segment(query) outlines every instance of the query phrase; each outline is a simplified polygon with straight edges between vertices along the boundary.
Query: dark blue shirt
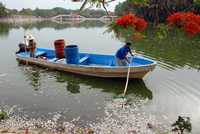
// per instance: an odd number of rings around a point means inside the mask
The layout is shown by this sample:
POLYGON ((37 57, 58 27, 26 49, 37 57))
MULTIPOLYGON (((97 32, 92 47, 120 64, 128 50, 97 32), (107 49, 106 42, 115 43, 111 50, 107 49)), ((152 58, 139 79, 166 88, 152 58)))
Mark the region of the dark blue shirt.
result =
POLYGON ((120 59, 125 59, 125 58, 129 51, 130 52, 131 52, 130 47, 126 45, 125 45, 119 49, 116 53, 116 57, 120 59))

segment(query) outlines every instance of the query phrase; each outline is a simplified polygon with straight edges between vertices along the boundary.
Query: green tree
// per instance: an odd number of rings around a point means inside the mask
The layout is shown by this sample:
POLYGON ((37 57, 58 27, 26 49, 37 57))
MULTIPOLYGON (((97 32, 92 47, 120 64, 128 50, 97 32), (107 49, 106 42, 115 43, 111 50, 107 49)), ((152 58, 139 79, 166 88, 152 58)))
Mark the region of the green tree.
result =
POLYGON ((0 1, 0 17, 4 17, 8 15, 8 13, 6 8, 0 1))
POLYGON ((115 8, 115 14, 119 16, 121 16, 127 14, 129 12, 135 12, 133 7, 133 3, 130 1, 128 0, 122 3, 119 3, 115 8))
POLYGON ((159 0, 146 0, 146 3, 145 0, 141 0, 142 1, 144 1, 141 3, 139 3, 135 2, 140 0, 138 0, 126 0, 126 1, 117 5, 115 9, 115 13, 118 15, 126 14, 126 13, 131 11, 132 12, 136 13, 139 16, 141 16, 145 18, 146 20, 157 23, 165 21, 166 17, 172 13, 174 12, 181 11, 193 11, 197 13, 200 13, 200 4, 199 0, 159 0))
POLYGON ((82 11, 81 10, 80 15, 81 15, 85 17, 92 18, 98 18, 106 15, 106 12, 102 10, 91 10, 87 9, 82 11))
POLYGON ((9 13, 9 14, 13 15, 17 15, 18 14, 18 10, 14 9, 7 9, 9 13))
POLYGON ((34 15, 33 11, 31 11, 33 10, 29 8, 25 9, 23 8, 19 13, 22 15, 34 15))

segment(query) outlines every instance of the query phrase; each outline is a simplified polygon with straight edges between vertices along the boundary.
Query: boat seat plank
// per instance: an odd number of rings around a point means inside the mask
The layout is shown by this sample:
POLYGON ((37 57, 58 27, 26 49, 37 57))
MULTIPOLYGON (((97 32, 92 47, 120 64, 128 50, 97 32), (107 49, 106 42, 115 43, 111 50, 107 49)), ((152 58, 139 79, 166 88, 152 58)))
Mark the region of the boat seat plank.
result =
POLYGON ((82 57, 80 60, 79 58, 79 63, 82 64, 86 62, 87 62, 87 61, 89 58, 89 56, 86 56, 82 57))
MULTIPOLYGON (((36 51, 35 54, 36 57, 46 54, 46 52, 44 51, 36 51)), ((30 57, 30 52, 23 52, 18 54, 21 55, 23 57, 30 57)))
POLYGON ((59 59, 55 57, 56 58, 54 58, 47 60, 51 62, 55 62, 59 59))
POLYGON ((37 51, 35 54, 36 58, 37 56, 41 56, 47 53, 44 51, 37 51))
POLYGON ((112 61, 114 60, 111 60, 108 65, 111 66, 115 66, 114 62, 112 61))

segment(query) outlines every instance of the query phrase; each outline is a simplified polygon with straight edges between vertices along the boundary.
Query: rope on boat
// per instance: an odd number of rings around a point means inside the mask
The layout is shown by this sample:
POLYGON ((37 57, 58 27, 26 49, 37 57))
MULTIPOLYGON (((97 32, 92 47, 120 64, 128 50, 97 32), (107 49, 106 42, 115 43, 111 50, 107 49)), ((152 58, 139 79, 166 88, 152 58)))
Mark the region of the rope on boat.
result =
POLYGON ((128 67, 127 76, 126 83, 123 95, 123 97, 125 97, 127 90, 129 80, 130 70, 131 64, 133 57, 131 57, 130 62, 128 67))

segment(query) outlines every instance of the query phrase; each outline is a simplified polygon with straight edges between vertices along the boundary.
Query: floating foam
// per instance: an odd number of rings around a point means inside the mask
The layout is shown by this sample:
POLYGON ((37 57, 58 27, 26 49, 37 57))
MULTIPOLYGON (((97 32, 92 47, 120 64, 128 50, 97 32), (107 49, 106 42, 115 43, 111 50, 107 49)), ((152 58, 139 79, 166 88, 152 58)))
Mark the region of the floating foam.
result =
POLYGON ((0 77, 4 77, 8 75, 6 73, 2 73, 1 75, 0 73, 0 77))
POLYGON ((105 102, 104 113, 106 115, 97 122, 87 123, 85 124, 86 128, 81 128, 75 124, 80 121, 80 117, 74 118, 73 120, 60 122, 59 119, 63 116, 60 113, 52 114, 52 118, 46 120, 38 119, 33 119, 22 113, 23 110, 16 106, 11 108, 7 107, 3 108, 8 112, 10 118, 0 123, 0 128, 6 127, 12 130, 17 130, 23 128, 31 128, 29 129, 42 128, 54 132, 58 131, 62 131, 68 134, 81 132, 86 134, 89 130, 99 134, 104 133, 111 133, 120 134, 129 133, 152 134, 167 131, 169 130, 169 126, 165 125, 158 121, 154 115, 148 115, 141 110, 141 106, 145 104, 147 100, 141 100, 141 98, 134 97, 133 101, 129 105, 126 99, 120 98, 105 102), (22 117, 19 115, 23 115, 22 117))

